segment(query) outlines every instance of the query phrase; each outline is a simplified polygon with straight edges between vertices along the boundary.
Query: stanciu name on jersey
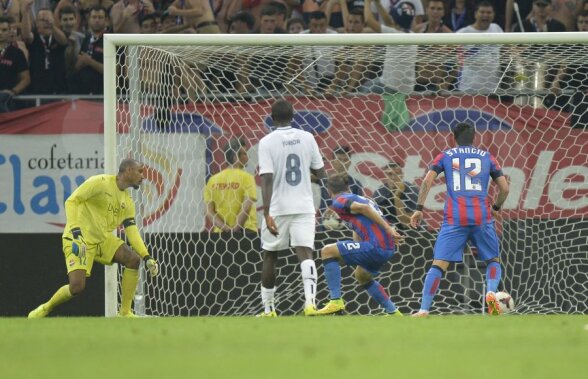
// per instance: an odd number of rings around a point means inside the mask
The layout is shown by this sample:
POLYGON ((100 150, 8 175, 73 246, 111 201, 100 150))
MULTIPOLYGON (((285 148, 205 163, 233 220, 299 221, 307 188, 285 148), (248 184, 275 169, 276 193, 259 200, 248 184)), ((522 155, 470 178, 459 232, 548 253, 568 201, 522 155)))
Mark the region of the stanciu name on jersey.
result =
POLYGON ((453 148, 446 151, 446 152, 448 156, 452 156, 454 154, 460 154, 458 153, 465 154, 477 154, 481 156, 486 156, 487 152, 474 147, 456 147, 458 148, 453 148))
POLYGON ((282 141, 282 145, 283 147, 296 145, 301 143, 300 139, 291 139, 293 140, 282 141))

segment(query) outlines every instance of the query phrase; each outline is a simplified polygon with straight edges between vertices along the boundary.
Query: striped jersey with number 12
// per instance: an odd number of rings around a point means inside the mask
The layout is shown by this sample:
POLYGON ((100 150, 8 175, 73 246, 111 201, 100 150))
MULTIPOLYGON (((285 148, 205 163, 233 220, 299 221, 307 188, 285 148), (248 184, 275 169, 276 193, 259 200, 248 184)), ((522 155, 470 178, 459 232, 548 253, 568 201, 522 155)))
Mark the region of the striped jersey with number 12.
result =
POLYGON ((273 190, 270 208, 270 215, 272 216, 315 213, 310 174, 310 169, 321 169, 324 165, 317 143, 312 134, 302 130, 288 126, 286 127, 279 127, 261 139, 258 152, 259 156, 259 174, 273 173, 273 190))
POLYGON ((495 158, 487 151, 471 146, 460 146, 440 153, 431 164, 430 169, 438 173, 444 172, 446 177, 447 197, 444 212, 444 223, 450 225, 482 225, 493 221, 488 195, 488 189, 490 178, 495 179, 503 175, 501 168, 495 158))

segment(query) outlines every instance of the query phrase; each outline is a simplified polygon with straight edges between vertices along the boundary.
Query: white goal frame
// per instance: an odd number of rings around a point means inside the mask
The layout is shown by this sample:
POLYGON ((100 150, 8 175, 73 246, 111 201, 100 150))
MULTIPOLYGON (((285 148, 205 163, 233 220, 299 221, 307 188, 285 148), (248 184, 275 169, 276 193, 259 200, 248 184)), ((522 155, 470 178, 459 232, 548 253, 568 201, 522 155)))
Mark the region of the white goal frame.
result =
MULTIPOLYGON (((116 174, 118 164, 116 138, 116 51, 118 46, 145 46, 168 45, 196 46, 200 45, 255 46, 305 46, 314 45, 318 46, 367 45, 428 45, 509 44, 588 44, 588 33, 574 32, 558 32, 554 33, 522 33, 424 34, 307 34, 243 35, 219 34, 210 35, 196 34, 153 35, 131 34, 104 34, 104 154, 105 174, 116 174)), ((117 269, 116 264, 105 269, 105 316, 115 316, 117 311, 117 269)), ((131 129, 135 124, 136 120, 131 122, 131 129)))

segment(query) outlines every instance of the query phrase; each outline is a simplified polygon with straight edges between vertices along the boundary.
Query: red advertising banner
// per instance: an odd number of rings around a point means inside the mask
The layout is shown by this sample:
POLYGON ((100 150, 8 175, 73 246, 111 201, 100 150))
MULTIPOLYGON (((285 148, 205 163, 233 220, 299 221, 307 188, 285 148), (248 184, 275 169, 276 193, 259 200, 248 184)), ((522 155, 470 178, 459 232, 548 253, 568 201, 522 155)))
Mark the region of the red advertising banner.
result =
MULTIPOLYGON (((408 98, 406 102, 410 119, 405 127, 392 132, 385 128, 381 121, 385 106, 381 97, 371 96, 337 100, 293 99, 297 115, 295 125, 316 133, 319 146, 327 160, 332 158, 331 152, 337 145, 349 145, 354 153, 350 173, 364 184, 366 193, 370 194, 380 185, 381 167, 392 160, 404 167, 405 179, 420 184, 429 164, 438 153, 453 146, 450 128, 459 121, 469 121, 475 124, 479 133, 476 142, 479 147, 489 150, 500 163, 511 184, 511 192, 505 206, 505 217, 525 218, 529 217, 552 218, 588 216, 588 133, 568 127, 567 113, 503 104, 483 96, 474 96, 442 98, 408 98)), ((222 104, 215 105, 201 104, 194 109, 223 130, 223 137, 246 136, 253 145, 269 131, 269 116, 270 102, 253 103, 222 104)), ((445 194, 443 177, 441 178, 425 206, 430 210, 437 211, 431 217, 431 225, 435 225, 441 220, 445 194)), ((223 162, 219 153, 213 163, 223 162)), ((219 144, 224 143, 224 138, 216 140, 219 144)), ((216 172, 220 167, 214 167, 212 171, 216 172)))
MULTIPOLYGON (((502 166, 511 183, 511 192, 505 206, 505 217, 525 218, 532 217, 548 218, 583 217, 588 216, 588 132, 572 129, 568 126, 568 115, 559 111, 506 104, 483 96, 445 97, 410 97, 400 103, 407 106, 393 109, 391 99, 374 96, 360 96, 348 98, 326 99, 292 99, 296 109, 295 125, 314 132, 329 169, 333 149, 340 145, 348 145, 353 151, 350 174, 361 181, 368 196, 381 184, 381 167, 393 160, 404 168, 405 180, 419 185, 433 157, 439 152, 452 146, 450 127, 461 121, 469 121, 475 124, 479 134, 475 144, 492 152, 502 166), (392 110, 407 115, 408 122, 384 126, 381 119, 392 110)), ((270 131, 271 120, 269 116, 271 100, 258 102, 204 103, 172 111, 176 124, 160 130, 152 124, 149 107, 142 107, 143 132, 148 133, 168 133, 178 127, 180 118, 187 133, 197 133, 207 151, 203 169, 210 175, 224 166, 222 147, 230 137, 245 136, 251 145, 249 171, 256 171, 256 143, 270 131)), ((93 138, 85 140, 97 146, 87 146, 92 156, 86 157, 80 151, 79 156, 103 164, 103 153, 93 154, 94 148, 102 149, 100 135, 104 132, 102 103, 83 101, 56 103, 0 115, 0 134, 17 135, 94 134, 93 138)), ((444 185, 442 177, 432 190, 426 205, 430 225, 435 226, 440 219, 444 201, 444 185)), ((7 175, 16 172, 9 151, 12 147, 8 143, 0 153, 0 167, 7 175)), ((119 107, 118 129, 127 132, 129 115, 123 103, 119 107)), ((48 140, 42 148, 51 153, 58 150, 67 158, 67 145, 60 146, 65 137, 59 137, 55 149, 48 140)), ((27 144, 23 142, 16 154, 25 158, 27 144)), ((0 202, 0 215, 3 208, 10 209, 10 201, 0 202)), ((85 175, 91 175, 95 169, 86 169, 85 175)), ((73 166, 70 177, 77 178, 73 166)), ((174 204, 167 204, 166 209, 173 209, 174 204)), ((16 194, 10 184, 7 190, 16 194)), ((38 205, 39 212, 48 212, 38 205)), ((160 198, 169 199, 163 192, 160 198)), ((37 176, 31 176, 34 183, 37 176)))

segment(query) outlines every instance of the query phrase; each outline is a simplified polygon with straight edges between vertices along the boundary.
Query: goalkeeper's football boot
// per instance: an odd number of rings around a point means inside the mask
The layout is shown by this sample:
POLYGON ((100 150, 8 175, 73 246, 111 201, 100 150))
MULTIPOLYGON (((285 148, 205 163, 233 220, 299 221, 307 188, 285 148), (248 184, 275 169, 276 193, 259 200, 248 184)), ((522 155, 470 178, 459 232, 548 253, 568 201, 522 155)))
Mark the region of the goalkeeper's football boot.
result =
POLYGON ((257 315, 255 316, 258 318, 269 318, 278 317, 278 316, 275 310, 273 310, 268 313, 267 313, 264 311, 257 315))
POLYGON ((28 318, 32 319, 35 318, 42 318, 46 317, 49 313, 50 311, 45 306, 45 304, 42 304, 28 314, 28 318))
POLYGON ((310 305, 305 307, 303 312, 304 316, 314 316, 317 314, 317 310, 315 306, 314 305, 310 305))
POLYGON ((131 311, 128 312, 124 313, 119 312, 117 315, 117 317, 126 318, 139 318, 141 317, 135 314, 131 311))
POLYGON ((486 303, 488 307, 488 314, 490 315, 497 316, 502 314, 502 310, 494 292, 491 291, 486 294, 486 303))
POLYGON ((339 314, 343 314, 345 310, 345 304, 343 300, 341 299, 336 299, 334 300, 330 300, 323 308, 319 309, 316 313, 316 315, 324 315, 339 314))
POLYGON ((419 311, 411 316, 412 317, 421 318, 425 318, 429 316, 429 312, 423 310, 419 310, 419 311))

